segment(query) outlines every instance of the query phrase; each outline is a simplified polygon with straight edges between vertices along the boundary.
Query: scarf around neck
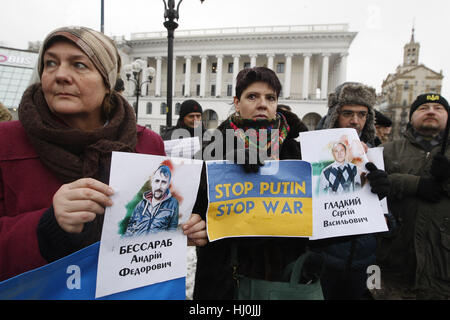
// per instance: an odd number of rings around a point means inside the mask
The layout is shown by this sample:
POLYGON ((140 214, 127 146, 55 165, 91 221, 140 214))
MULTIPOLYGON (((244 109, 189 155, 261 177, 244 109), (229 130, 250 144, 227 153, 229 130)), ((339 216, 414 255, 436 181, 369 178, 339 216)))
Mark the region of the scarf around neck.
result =
POLYGON ((269 151, 273 155, 278 154, 282 144, 286 138, 290 130, 290 128, 284 115, 280 113, 277 114, 275 119, 261 120, 242 119, 238 113, 235 113, 229 117, 229 122, 230 126, 235 132, 235 136, 242 141, 243 141, 246 149, 253 147, 259 150, 269 151), (263 140, 264 136, 260 135, 260 129, 265 129, 267 132, 266 139, 263 140), (274 134, 272 137, 272 130, 278 130, 278 135, 274 134), (253 129, 255 130, 248 130, 253 129))
POLYGON ((137 141, 137 134, 136 123, 133 111, 124 98, 115 93, 112 97, 113 109, 106 125, 93 131, 88 132, 69 127, 55 116, 50 110, 45 99, 40 82, 31 86, 24 92, 18 111, 19 119, 23 126, 31 143, 34 147, 44 165, 48 168, 64 183, 72 182, 78 179, 88 177, 98 179, 105 183, 109 182, 111 151, 134 152, 137 141))

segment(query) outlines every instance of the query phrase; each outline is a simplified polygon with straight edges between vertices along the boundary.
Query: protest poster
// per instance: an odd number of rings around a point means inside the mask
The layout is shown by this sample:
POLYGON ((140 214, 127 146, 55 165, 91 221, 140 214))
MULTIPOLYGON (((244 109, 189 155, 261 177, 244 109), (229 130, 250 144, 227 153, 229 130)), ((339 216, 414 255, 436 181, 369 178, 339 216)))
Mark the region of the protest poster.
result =
POLYGON ((140 154, 113 152, 111 163, 110 185, 116 192, 111 198, 114 204, 106 209, 99 254, 96 293, 96 298, 115 293, 186 276, 186 262, 187 240, 180 226, 188 220, 195 202, 202 168, 202 161, 140 154))
POLYGON ((369 182, 366 177, 367 171, 365 164, 369 161, 355 129, 343 128, 339 129, 320 130, 300 133, 300 140, 303 160, 311 162, 312 168, 313 206, 314 215, 312 240, 325 238, 388 231, 378 196, 371 192, 369 182))
POLYGON ((206 162, 207 170, 209 205, 207 213, 207 231, 209 240, 213 241, 227 237, 256 236, 307 237, 312 235, 312 202, 311 167, 308 162, 297 160, 285 160, 281 161, 266 161, 265 166, 261 167, 258 173, 253 174, 245 173, 241 165, 229 163, 225 161, 211 162, 206 162))

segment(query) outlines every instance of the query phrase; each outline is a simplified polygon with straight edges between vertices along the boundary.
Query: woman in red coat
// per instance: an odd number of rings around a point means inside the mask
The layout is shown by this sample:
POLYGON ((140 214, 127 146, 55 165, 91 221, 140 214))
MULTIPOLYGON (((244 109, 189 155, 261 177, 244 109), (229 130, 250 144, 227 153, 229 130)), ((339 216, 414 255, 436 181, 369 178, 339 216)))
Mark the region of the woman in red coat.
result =
MULTIPOLYGON (((19 120, 0 124, 0 281, 40 266, 69 254, 100 240, 105 207, 113 205, 110 196, 115 192, 108 186, 111 151, 133 152, 160 155, 165 155, 164 146, 160 136, 144 127, 137 126, 133 110, 123 97, 113 90, 121 64, 120 57, 113 42, 103 34, 84 27, 59 28, 50 33, 44 41, 38 60, 38 70, 41 81, 25 90, 19 109, 19 120)), ((191 241, 201 244, 206 236, 203 220, 194 215, 183 228, 191 241)))

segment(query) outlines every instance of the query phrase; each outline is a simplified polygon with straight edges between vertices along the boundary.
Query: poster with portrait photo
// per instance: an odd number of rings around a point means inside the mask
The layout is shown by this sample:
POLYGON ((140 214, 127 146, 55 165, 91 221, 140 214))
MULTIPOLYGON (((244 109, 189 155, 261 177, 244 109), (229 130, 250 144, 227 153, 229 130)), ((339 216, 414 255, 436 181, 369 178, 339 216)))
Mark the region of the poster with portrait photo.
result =
POLYGON ((96 298, 144 286, 179 278, 186 276, 186 262, 187 240, 181 229, 181 225, 189 220, 196 198, 202 166, 202 161, 197 160, 118 152, 113 152, 111 162, 110 185, 115 192, 111 198, 113 206, 106 208, 99 253, 96 294, 96 298))
POLYGON ((388 231, 378 196, 371 192, 369 182, 366 177, 367 171, 365 164, 369 161, 355 129, 344 128, 304 132, 300 133, 300 141, 303 160, 310 162, 312 166, 313 205, 313 235, 310 239, 318 239, 388 231))

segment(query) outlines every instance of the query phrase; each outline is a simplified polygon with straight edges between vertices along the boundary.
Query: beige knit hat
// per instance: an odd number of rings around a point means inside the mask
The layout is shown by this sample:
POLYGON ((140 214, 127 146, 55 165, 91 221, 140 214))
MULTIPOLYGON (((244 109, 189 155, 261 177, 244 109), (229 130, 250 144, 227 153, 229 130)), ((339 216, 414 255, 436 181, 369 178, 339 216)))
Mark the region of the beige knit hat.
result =
POLYGON ((45 52, 52 43, 55 38, 65 38, 72 42, 82 50, 89 58, 91 60, 102 76, 107 87, 112 91, 114 88, 121 66, 121 60, 116 47, 113 41, 102 33, 96 31, 89 28, 78 26, 73 27, 63 27, 55 30, 48 34, 41 47, 38 62, 39 60, 38 69, 39 77, 42 76, 44 66, 43 63, 43 57, 45 52))

